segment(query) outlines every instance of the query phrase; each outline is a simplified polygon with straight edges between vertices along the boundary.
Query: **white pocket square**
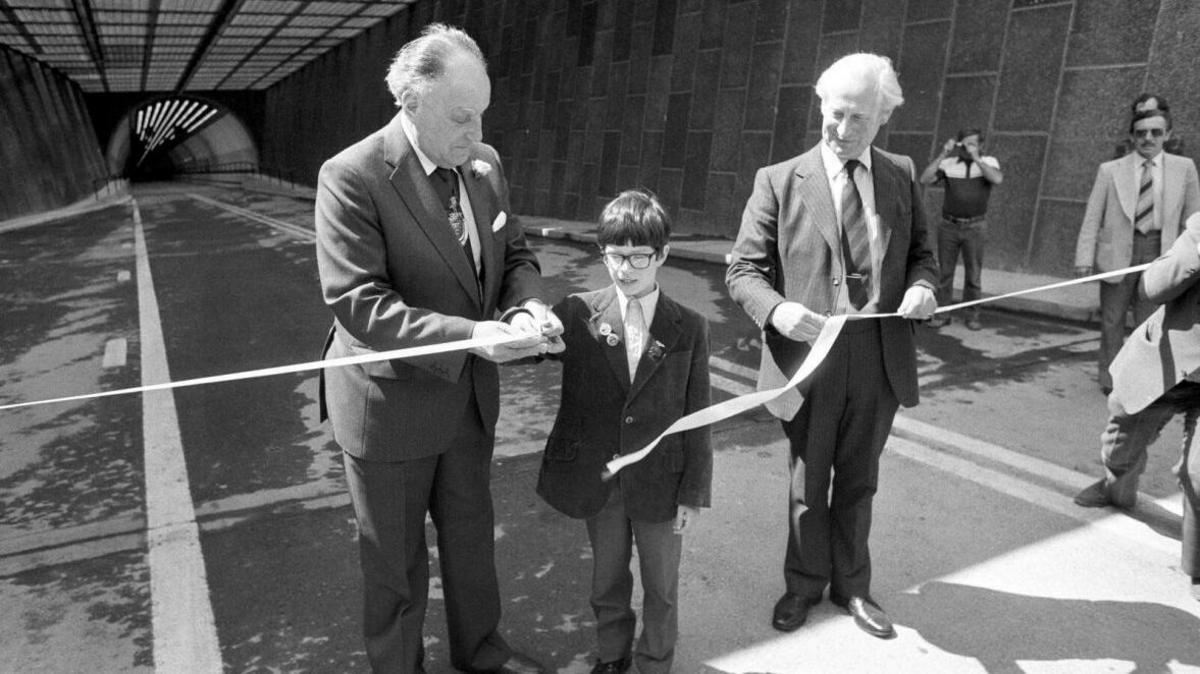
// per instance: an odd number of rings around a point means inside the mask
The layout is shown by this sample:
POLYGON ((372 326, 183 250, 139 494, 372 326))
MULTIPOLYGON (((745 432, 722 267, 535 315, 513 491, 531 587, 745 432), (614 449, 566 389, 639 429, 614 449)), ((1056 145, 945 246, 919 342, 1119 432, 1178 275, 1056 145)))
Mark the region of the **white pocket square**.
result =
POLYGON ((496 232, 503 228, 507 222, 506 213, 501 211, 496 217, 492 224, 492 231, 496 232))

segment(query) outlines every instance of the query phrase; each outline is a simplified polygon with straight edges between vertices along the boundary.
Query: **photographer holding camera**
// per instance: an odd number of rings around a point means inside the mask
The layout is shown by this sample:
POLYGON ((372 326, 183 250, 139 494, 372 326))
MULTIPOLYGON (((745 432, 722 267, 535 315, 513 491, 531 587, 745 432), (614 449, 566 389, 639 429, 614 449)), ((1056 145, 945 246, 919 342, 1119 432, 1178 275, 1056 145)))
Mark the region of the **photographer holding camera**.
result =
MULTIPOLYGON (((981 277, 983 252, 986 236, 986 210, 992 187, 1001 183, 1004 176, 995 157, 982 155, 983 133, 979 128, 959 129, 954 139, 947 140, 938 156, 933 159, 920 176, 920 182, 928 186, 941 182, 945 189, 941 221, 938 228, 938 254, 940 274, 937 296, 938 307, 952 304, 953 281, 960 250, 964 265, 963 302, 981 298, 981 277)), ((966 309, 966 327, 971 330, 981 329, 978 305, 966 309)), ((934 315, 929 323, 931 327, 939 328, 951 322, 948 314, 934 315)))

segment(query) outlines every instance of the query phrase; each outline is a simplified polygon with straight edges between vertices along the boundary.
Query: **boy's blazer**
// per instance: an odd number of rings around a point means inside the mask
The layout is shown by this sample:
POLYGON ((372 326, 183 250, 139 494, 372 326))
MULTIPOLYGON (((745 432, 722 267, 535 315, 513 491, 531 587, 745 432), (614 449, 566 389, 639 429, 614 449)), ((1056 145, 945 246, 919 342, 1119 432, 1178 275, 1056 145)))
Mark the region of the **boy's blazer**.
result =
MULTIPOLYGON (((785 299, 799 302, 812 311, 830 316, 836 308, 843 274, 839 227, 819 145, 802 155, 758 170, 753 191, 745 208, 726 280, 731 296, 764 331, 765 341, 759 372, 759 390, 775 388, 785 384, 811 348, 810 344, 785 338, 767 324, 771 311, 785 299)), ((908 288, 921 280, 934 288, 939 270, 928 241, 926 217, 911 158, 872 148, 872 175, 884 249, 879 277, 879 312, 895 312, 908 288)), ((884 365, 894 393, 902 405, 913 406, 918 400, 913 321, 897 318, 880 319, 884 365)), ((801 396, 793 390, 766 405, 771 412, 787 421, 794 417, 801 404, 801 396)))
POLYGON ((1200 239, 1200 213, 1188 219, 1186 232, 1178 237, 1168 253, 1153 262, 1142 275, 1141 289, 1150 301, 1161 304, 1155 312, 1130 335, 1110 366, 1113 382, 1112 402, 1117 404, 1128 414, 1139 412, 1170 389, 1200 369, 1200 253, 1196 250, 1200 239))
POLYGON ((614 286, 569 296, 553 308, 565 326, 561 402, 557 416, 546 446, 536 491, 551 505, 572 518, 585 518, 597 514, 608 500, 611 489, 620 489, 630 519, 658 523, 674 518, 677 505, 709 507, 712 464, 710 430, 706 427, 667 436, 645 459, 620 471, 611 481, 600 480, 606 463, 618 456, 640 450, 680 417, 710 405, 707 320, 660 293, 647 345, 638 366, 634 381, 630 382, 623 339, 624 329, 614 286), (605 332, 619 336, 620 343, 609 345, 605 332))
MULTIPOLYGON (((1137 169, 1143 159, 1138 153, 1132 152, 1126 156, 1101 164, 1091 191, 1077 242, 1074 267, 1093 267, 1097 273, 1130 267, 1132 259, 1135 208, 1137 203, 1137 169)), ((1200 180, 1194 163, 1191 159, 1163 152, 1159 156, 1163 163, 1162 203, 1155 206, 1162 209, 1162 251, 1168 250, 1179 234, 1187 217, 1200 209, 1200 180)), ((1119 283, 1123 277, 1118 276, 1103 280, 1108 283, 1119 283)))
MULTIPOLYGON (((468 339, 476 321, 494 319, 495 313, 541 294, 539 266, 508 203, 508 193, 498 156, 490 146, 478 144, 470 160, 459 167, 475 219, 480 242, 482 285, 478 285, 468 260, 448 224, 446 212, 402 129, 398 113, 387 126, 330 158, 321 168, 316 199, 317 258, 325 301, 336 317, 324 351, 329 358, 468 339)), ((322 371, 320 404, 332 422, 335 439, 351 455, 369 460, 395 461, 442 453, 451 441, 473 395, 487 429, 493 429, 499 406, 498 373, 495 364, 460 351, 418 359, 381 362, 322 371)))

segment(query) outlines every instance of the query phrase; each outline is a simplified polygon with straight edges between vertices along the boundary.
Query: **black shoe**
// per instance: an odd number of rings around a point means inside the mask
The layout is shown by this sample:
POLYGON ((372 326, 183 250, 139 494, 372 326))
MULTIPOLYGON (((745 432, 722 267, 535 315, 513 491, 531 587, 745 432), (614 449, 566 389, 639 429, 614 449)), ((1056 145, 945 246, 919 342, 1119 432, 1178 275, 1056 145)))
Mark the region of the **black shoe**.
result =
POLYGON ((951 318, 948 315, 943 314, 934 316, 928 320, 928 326, 934 329, 939 329, 947 325, 951 322, 951 318))
POLYGON ((605 662, 598 662, 591 671, 591 674, 622 674, 630 668, 631 664, 631 658, 627 656, 615 661, 605 662))
POLYGON ((1111 504, 1105 485, 1105 480, 1102 479, 1079 492, 1073 499, 1076 504, 1083 507, 1096 508, 1106 507, 1111 504))
POLYGON ((513 652, 505 663, 495 670, 495 674, 546 674, 547 670, 542 665, 531 658, 520 653, 513 652))
POLYGON ((966 324, 967 329, 971 331, 978 331, 982 329, 982 324, 980 320, 977 316, 972 316, 967 319, 966 324))
POLYGON ((846 610, 854 619, 857 626, 864 631, 873 636, 884 639, 889 639, 895 637, 896 633, 890 619, 880 606, 869 597, 854 596, 847 599, 839 597, 831 597, 831 601, 846 610))
POLYGON ((806 598, 788 591, 779 599, 774 607, 772 625, 776 630, 787 632, 793 631, 805 624, 810 608, 820 602, 820 598, 812 599, 806 598))

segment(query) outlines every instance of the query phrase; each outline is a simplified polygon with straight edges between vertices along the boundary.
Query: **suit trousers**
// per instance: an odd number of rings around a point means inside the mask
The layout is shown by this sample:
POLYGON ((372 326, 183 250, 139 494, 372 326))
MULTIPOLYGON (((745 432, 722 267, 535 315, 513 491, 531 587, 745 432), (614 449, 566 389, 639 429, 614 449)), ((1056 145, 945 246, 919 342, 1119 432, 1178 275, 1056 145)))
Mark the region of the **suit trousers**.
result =
MULTIPOLYGON (((1171 388, 1141 411, 1131 414, 1125 413, 1114 396, 1110 396, 1110 418, 1101 436, 1101 456, 1105 469, 1104 483, 1107 496, 1114 505, 1130 508, 1135 505, 1139 479, 1145 468, 1148 457, 1148 448, 1158 437, 1171 418, 1177 414, 1186 415, 1200 413, 1200 384, 1184 381, 1171 388)), ((1188 438, 1185 437, 1184 452, 1188 450, 1188 438)))
POLYGON ((590 601, 597 621, 598 658, 602 662, 616 661, 629 655, 634 641, 636 617, 631 605, 633 582, 630 566, 633 548, 636 541, 643 594, 643 627, 633 658, 641 674, 664 674, 671 669, 678 633, 678 584, 682 536, 673 532, 673 520, 657 523, 633 521, 626 514, 620 487, 611 489, 610 497, 599 513, 585 520, 593 552, 593 575, 590 601))
MULTIPOLYGON (((1140 297, 1137 288, 1142 273, 1125 274, 1117 283, 1100 282, 1101 339, 1098 358, 1099 382, 1102 387, 1112 389, 1112 381, 1109 366, 1123 344, 1126 326, 1126 312, 1133 308, 1135 326, 1142 323, 1156 310, 1156 305, 1140 297)), ((1161 254, 1161 233, 1157 232, 1148 235, 1134 232, 1131 267, 1152 261, 1161 254)))
POLYGON ((868 545, 873 498, 878 486, 879 459, 899 404, 884 370, 879 322, 876 318, 848 322, 809 384, 800 388, 806 399, 794 419, 782 423, 791 448, 791 505, 784 575, 787 591, 811 599, 818 599, 829 584, 831 597, 869 596, 871 564, 868 545))
POLYGON ((423 625, 428 596, 429 560, 426 538, 426 513, 435 525, 452 665, 463 671, 494 671, 510 657, 511 651, 497 631, 501 610, 494 560, 494 517, 489 480, 494 438, 484 427, 473 399, 459 420, 444 419, 441 423, 457 423, 462 430, 454 443, 442 454, 399 462, 368 461, 344 453, 347 482, 358 522, 360 557, 363 576, 364 632, 369 662, 374 672, 415 674, 423 671, 423 625))
POLYGON ((1183 447, 1181 458, 1173 470, 1179 478, 1184 497, 1183 502, 1183 518, 1181 542, 1181 570, 1194 579, 1200 578, 1200 450, 1195 449, 1197 420, 1200 415, 1200 391, 1185 416, 1185 429, 1183 447))
MULTIPOLYGON (((982 262, 986 238, 987 220, 980 220, 975 222, 957 223, 942 218, 938 228, 938 257, 940 270, 939 283, 937 291, 937 304, 944 307, 953 304, 953 282, 960 251, 963 260, 964 270, 964 282, 961 301, 966 302, 982 298, 981 282, 982 262)), ((965 309, 967 315, 979 316, 979 304, 965 309)))

